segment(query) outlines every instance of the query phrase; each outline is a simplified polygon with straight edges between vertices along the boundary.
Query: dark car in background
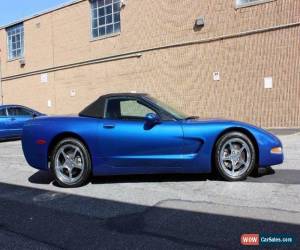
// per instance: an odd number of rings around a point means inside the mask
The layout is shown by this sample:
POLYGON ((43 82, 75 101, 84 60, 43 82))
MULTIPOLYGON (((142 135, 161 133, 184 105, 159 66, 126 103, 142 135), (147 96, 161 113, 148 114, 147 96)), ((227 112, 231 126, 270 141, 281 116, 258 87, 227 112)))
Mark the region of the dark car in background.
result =
POLYGON ((9 140, 20 139, 22 135, 23 127, 26 121, 33 119, 40 116, 45 116, 45 114, 43 114, 30 108, 18 105, 2 105, 4 106, 0 106, 0 139, 1 141, 5 140, 9 140))

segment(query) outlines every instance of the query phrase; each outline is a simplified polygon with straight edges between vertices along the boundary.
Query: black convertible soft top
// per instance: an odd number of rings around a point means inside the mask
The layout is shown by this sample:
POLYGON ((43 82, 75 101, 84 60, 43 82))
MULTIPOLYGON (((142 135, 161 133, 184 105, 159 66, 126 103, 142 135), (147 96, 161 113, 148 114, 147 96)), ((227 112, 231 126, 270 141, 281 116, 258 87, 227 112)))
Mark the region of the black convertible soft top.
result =
POLYGON ((131 97, 144 99, 142 98, 148 95, 147 94, 141 93, 117 93, 113 94, 110 94, 102 96, 92 103, 79 113, 79 116, 84 117, 103 118, 104 118, 104 116, 106 101, 108 98, 117 97, 125 97, 123 98, 131 97))

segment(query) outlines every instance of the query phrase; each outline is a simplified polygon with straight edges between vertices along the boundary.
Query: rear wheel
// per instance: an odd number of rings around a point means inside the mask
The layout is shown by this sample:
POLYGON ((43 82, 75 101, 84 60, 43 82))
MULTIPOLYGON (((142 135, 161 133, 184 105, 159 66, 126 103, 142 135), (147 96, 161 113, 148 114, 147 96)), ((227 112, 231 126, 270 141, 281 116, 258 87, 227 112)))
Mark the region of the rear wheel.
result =
POLYGON ((216 144, 215 153, 214 157, 216 168, 220 174, 223 178, 229 181, 239 181, 244 179, 254 170, 256 161, 256 154, 254 146, 252 142, 245 134, 238 132, 231 132, 224 135, 220 138, 216 144))
POLYGON ((91 174, 91 162, 88 150, 82 142, 74 138, 67 138, 60 141, 55 147, 52 153, 51 158, 51 170, 58 184, 63 187, 69 187, 69 188, 82 186, 82 185, 86 184, 91 174))

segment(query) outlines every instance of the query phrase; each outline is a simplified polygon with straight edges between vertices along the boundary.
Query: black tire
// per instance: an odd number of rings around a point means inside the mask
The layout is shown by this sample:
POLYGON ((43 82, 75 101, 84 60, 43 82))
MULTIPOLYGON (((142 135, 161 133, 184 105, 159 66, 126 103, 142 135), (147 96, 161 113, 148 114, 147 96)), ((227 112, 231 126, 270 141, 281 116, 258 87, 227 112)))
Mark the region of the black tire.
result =
POLYGON ((80 140, 73 138, 69 137, 71 138, 65 138, 58 142, 52 151, 51 155, 50 156, 50 166, 51 172, 59 186, 67 188, 73 188, 82 186, 87 184, 91 175, 92 171, 92 169, 90 155, 86 147, 80 140), (55 159, 58 153, 62 147, 67 147, 69 146, 78 148, 81 155, 82 155, 83 159, 82 159, 84 163, 81 170, 79 171, 82 171, 81 175, 78 180, 75 181, 71 183, 68 183, 64 181, 57 175, 61 174, 56 172, 59 170, 56 170, 55 165, 55 159))
POLYGON ((214 159, 215 167, 217 171, 225 180, 230 181, 240 181, 246 179, 254 170, 255 172, 256 164, 256 153, 255 148, 252 141, 250 140, 248 136, 242 133, 238 132, 229 132, 220 137, 215 146, 214 155, 214 159), (226 171, 222 165, 222 162, 220 158, 223 153, 222 150, 223 146, 231 140, 235 140, 242 141, 248 146, 247 148, 250 154, 248 166, 247 167, 246 163, 243 171, 241 171, 241 174, 237 176, 231 175, 226 171))

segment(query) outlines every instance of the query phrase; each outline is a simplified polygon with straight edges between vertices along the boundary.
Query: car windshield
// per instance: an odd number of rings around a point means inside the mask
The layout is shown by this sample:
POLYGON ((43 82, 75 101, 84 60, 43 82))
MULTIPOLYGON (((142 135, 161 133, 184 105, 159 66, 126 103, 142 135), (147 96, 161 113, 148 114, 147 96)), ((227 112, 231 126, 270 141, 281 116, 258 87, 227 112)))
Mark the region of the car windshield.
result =
POLYGON ((148 98, 155 104, 159 106, 163 109, 169 113, 177 119, 182 119, 180 120, 187 119, 189 116, 185 114, 182 112, 178 111, 172 107, 167 104, 163 103, 163 102, 152 97, 148 97, 150 96, 146 97, 148 98))

